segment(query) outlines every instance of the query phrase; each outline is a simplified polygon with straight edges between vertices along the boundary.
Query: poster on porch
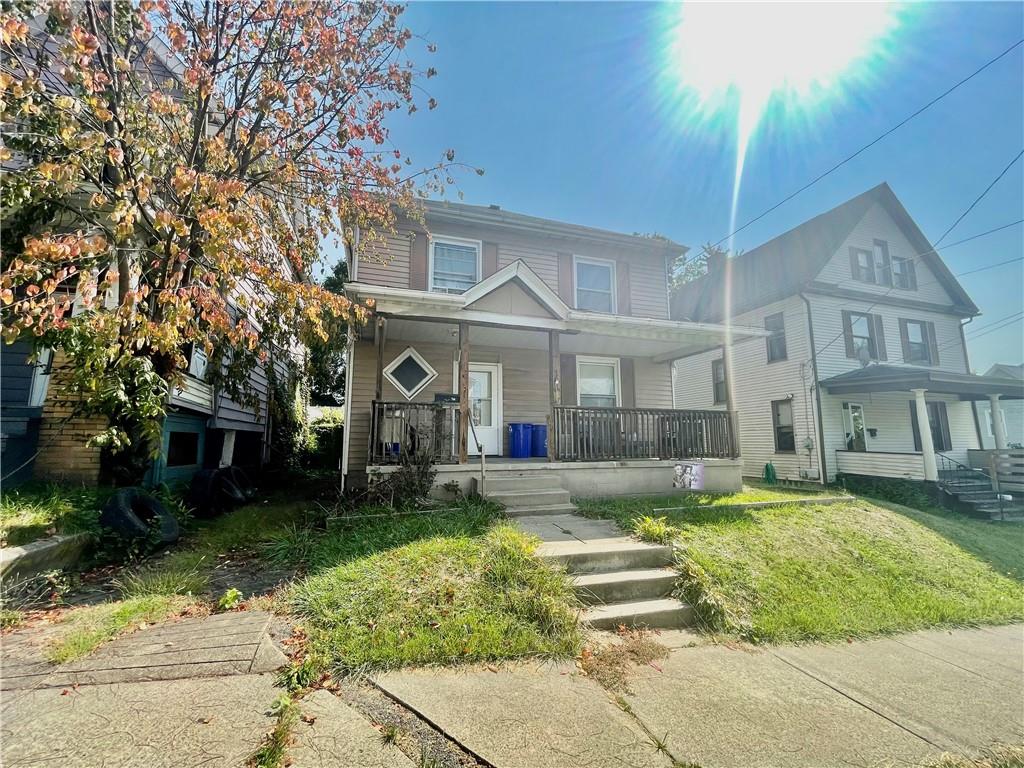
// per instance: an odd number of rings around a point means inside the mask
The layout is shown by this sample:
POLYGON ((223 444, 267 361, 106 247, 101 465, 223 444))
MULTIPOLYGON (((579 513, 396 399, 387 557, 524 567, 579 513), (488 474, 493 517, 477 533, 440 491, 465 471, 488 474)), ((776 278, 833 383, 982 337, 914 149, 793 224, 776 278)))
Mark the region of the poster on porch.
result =
POLYGON ((704 463, 677 463, 674 468, 673 488, 689 490, 704 490, 704 463))

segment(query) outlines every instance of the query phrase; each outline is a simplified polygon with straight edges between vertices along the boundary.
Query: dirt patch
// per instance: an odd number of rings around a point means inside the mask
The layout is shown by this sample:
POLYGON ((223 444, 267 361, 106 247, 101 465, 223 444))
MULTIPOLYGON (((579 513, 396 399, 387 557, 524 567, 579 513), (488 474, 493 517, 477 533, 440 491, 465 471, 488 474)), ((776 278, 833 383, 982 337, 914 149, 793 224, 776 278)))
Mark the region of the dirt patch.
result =
POLYGON ((578 665, 583 674, 593 679, 609 691, 629 692, 628 684, 634 670, 639 666, 648 665, 658 668, 656 662, 668 656, 670 652, 668 648, 657 641, 652 633, 646 630, 624 628, 619 630, 615 639, 596 648, 586 647, 579 658, 578 665))

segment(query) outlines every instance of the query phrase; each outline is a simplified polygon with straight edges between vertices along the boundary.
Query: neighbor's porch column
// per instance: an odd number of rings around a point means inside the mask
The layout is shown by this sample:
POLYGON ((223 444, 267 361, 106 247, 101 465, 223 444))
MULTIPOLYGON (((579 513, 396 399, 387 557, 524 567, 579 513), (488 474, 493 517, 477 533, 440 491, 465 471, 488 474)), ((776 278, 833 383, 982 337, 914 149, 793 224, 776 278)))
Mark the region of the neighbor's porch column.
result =
POLYGON ((1007 447, 1007 442, 1005 428, 1001 411, 1000 398, 998 394, 989 395, 990 405, 990 411, 996 450, 1005 450, 1007 447))
POLYGON ((459 413, 458 434, 458 464, 468 464, 468 438, 470 413, 469 392, 469 364, 470 356, 469 327, 468 323, 459 322, 459 353, 458 376, 459 413))
POLYGON ((547 448, 547 457, 549 462, 554 462, 556 458, 556 439, 557 421, 555 407, 561 404, 560 359, 559 332, 552 329, 549 333, 549 398, 550 402, 548 423, 547 448))
POLYGON ((219 465, 220 468, 231 466, 233 462, 233 457, 236 434, 236 430, 225 430, 224 437, 219 465))
POLYGON ((936 481, 938 477, 935 452, 925 395, 926 389, 912 389, 915 399, 915 403, 924 467, 925 480, 936 481))

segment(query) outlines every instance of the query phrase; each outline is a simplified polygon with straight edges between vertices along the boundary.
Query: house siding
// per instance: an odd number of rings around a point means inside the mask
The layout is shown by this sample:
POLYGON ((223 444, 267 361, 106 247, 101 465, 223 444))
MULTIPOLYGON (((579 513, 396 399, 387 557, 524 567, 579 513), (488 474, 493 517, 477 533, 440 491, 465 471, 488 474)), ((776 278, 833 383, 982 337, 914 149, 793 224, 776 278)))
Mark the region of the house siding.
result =
MULTIPOLYGON (((1000 400, 999 404, 1004 416, 1006 431, 1006 437, 1008 444, 1024 444, 1024 401, 1010 401, 1000 400)), ((982 439, 982 447, 989 449, 995 449, 994 433, 989 429, 989 422, 991 405, 987 399, 977 402, 978 413, 982 439)))
MULTIPOLYGON (((810 359, 810 347, 805 303, 798 297, 791 297, 739 315, 734 319, 734 324, 762 328, 765 317, 782 312, 784 316, 787 353, 786 359, 768 364, 766 339, 757 338, 740 341, 733 346, 732 365, 735 405, 739 423, 741 457, 744 476, 761 477, 765 464, 772 462, 780 478, 799 479, 799 470, 818 467, 814 396, 810 389, 813 377, 810 359), (793 396, 793 412, 796 453, 775 453, 771 401, 786 399, 793 396), (801 447, 808 436, 815 446, 809 454, 801 447)), ((717 349, 676 361, 674 381, 675 408, 725 410, 726 404, 715 404, 712 382, 712 361, 722 359, 722 349, 717 349)))
POLYGON ((867 211, 838 250, 817 275, 817 280, 846 289, 887 295, 895 299, 904 299, 929 302, 948 305, 953 303, 950 296, 927 265, 923 262, 917 251, 894 221, 880 204, 874 203, 867 211), (906 290, 861 282, 852 277, 849 251, 851 247, 871 250, 875 239, 887 241, 890 257, 913 258, 917 282, 917 290, 906 290))
POLYGON ((365 253, 358 258, 358 275, 353 278, 361 282, 397 288, 410 288, 410 264, 413 240, 410 233, 386 235, 383 242, 375 242, 367 246, 365 253))

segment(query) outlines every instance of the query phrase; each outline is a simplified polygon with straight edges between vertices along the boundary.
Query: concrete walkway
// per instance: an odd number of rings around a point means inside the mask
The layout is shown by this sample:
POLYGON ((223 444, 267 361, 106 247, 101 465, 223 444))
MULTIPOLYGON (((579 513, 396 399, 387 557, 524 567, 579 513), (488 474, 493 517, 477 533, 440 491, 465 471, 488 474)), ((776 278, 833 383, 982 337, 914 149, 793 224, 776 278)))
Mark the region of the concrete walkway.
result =
POLYGON ((562 768, 614 766, 670 766, 673 760, 706 768, 762 766, 846 766, 919 765, 946 751, 973 753, 996 742, 1019 743, 1024 737, 1024 626, 972 630, 934 631, 853 644, 756 649, 709 645, 675 649, 666 661, 636 670, 629 692, 615 697, 570 668, 544 664, 518 664, 499 669, 423 670, 384 674, 377 681, 390 695, 431 721, 470 751, 499 768, 562 768))

